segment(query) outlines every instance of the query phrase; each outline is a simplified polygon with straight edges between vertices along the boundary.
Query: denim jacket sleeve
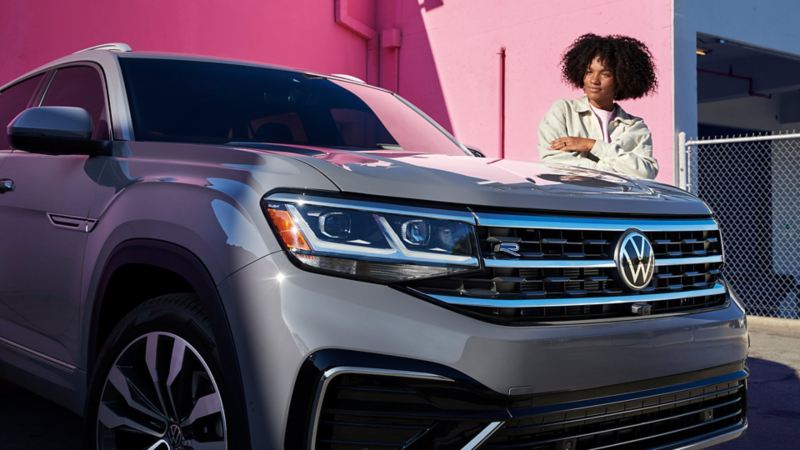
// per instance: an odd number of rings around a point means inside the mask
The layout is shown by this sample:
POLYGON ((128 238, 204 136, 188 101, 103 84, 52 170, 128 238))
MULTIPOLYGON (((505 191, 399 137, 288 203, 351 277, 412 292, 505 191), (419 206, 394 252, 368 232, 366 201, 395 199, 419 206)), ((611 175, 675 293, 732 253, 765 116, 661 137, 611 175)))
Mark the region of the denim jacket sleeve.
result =
POLYGON ((542 161, 559 163, 590 168, 642 178, 655 178, 658 172, 658 164, 652 153, 652 139, 649 129, 641 118, 631 116, 623 111, 613 120, 617 123, 611 133, 612 142, 607 143, 597 139, 589 154, 577 152, 563 152, 550 149, 550 142, 557 138, 567 136, 588 137, 584 131, 586 127, 581 120, 594 120, 593 116, 582 117, 574 108, 573 102, 558 99, 552 106, 540 123, 538 132, 539 154, 542 161))

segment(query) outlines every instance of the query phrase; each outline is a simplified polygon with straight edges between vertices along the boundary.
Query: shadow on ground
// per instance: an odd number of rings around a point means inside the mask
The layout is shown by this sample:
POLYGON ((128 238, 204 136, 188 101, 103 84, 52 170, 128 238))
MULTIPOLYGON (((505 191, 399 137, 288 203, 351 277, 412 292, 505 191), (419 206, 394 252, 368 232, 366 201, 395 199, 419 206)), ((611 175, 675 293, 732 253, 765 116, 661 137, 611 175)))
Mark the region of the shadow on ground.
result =
POLYGON ((25 449, 50 450, 83 450, 82 437, 82 422, 79 417, 47 400, 20 389, 5 381, 0 379, 0 448, 4 450, 21 450, 25 449))
MULTIPOLYGON (((748 414, 750 426, 745 436, 716 448, 723 450, 756 449, 778 449, 791 448, 800 442, 800 381, 794 368, 775 362, 751 357, 749 363, 751 374, 749 381, 748 414)), ((0 448, 7 450, 82 450, 81 431, 82 423, 80 418, 48 401, 19 389, 8 383, 0 380, 0 448)))
POLYGON ((794 368, 772 361, 750 357, 748 361, 751 373, 748 388, 748 411, 749 429, 743 437, 717 447, 721 450, 758 449, 774 449, 797 448, 800 442, 800 380, 794 368))

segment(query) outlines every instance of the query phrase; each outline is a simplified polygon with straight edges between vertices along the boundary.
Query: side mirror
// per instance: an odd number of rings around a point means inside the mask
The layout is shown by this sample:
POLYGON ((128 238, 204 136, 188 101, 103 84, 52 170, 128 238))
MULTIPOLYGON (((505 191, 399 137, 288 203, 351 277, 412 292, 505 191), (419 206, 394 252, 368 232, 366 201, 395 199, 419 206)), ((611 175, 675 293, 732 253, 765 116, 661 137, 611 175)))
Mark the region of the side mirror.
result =
POLYGON ((86 154, 92 155, 102 153, 108 148, 108 142, 92 140, 92 121, 90 115, 85 109, 76 107, 50 106, 29 108, 23 111, 9 124, 7 131, 12 148, 33 152, 53 155, 86 154))

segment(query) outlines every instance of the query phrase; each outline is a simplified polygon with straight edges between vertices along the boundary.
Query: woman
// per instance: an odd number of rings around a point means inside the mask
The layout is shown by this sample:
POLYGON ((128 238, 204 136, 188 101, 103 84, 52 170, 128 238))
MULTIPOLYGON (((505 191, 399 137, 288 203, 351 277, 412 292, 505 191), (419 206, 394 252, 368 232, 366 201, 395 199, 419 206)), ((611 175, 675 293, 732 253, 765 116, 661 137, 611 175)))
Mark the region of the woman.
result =
POLYGON ((539 150, 541 160, 591 168, 637 177, 654 179, 658 171, 658 164, 652 154, 652 143, 650 131, 641 118, 628 114, 615 101, 639 98, 654 92, 658 85, 651 53, 643 43, 633 38, 618 35, 604 36, 586 34, 581 36, 567 49, 562 58, 562 76, 567 83, 584 90, 585 96, 572 100, 561 99, 554 103, 539 126, 539 150))

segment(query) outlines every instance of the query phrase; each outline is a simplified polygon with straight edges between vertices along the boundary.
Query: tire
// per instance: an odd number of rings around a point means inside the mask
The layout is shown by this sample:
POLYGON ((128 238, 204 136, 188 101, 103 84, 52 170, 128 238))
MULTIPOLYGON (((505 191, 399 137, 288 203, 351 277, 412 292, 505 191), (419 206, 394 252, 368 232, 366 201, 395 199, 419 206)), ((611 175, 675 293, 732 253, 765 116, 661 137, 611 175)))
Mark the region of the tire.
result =
POLYGON ((116 327, 99 353, 97 366, 91 378, 87 420, 87 439, 91 450, 227 450, 229 446, 229 433, 226 417, 224 384, 218 349, 207 317, 192 294, 171 294, 146 301, 130 312, 116 327))

